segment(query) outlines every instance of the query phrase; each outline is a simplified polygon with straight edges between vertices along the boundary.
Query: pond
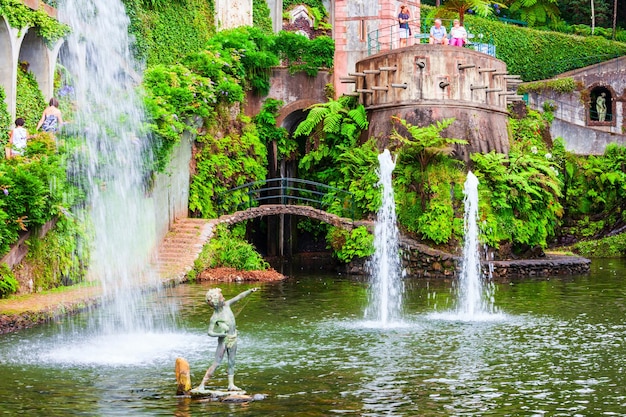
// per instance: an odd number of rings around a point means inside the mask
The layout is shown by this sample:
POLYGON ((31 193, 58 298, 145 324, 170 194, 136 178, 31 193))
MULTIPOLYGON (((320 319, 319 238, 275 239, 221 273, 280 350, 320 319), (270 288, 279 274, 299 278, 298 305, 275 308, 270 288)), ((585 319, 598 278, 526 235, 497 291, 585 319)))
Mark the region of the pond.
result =
MULTIPOLYGON (((261 290, 234 306, 240 334, 235 382, 250 393, 268 393, 267 400, 240 405, 193 401, 175 396, 174 361, 180 355, 191 363, 193 384, 198 384, 214 355, 216 340, 205 335, 211 311, 203 301, 208 284, 183 285, 155 293, 146 302, 143 315, 166 311, 164 324, 151 332, 99 335, 88 329, 94 312, 0 337, 0 414, 32 416, 162 416, 229 415, 252 416, 316 416, 349 415, 361 416, 470 415, 626 415, 626 293, 624 260, 594 261, 589 276, 525 280, 496 284, 495 303, 501 313, 480 321, 468 322, 452 319, 444 313, 451 309, 454 290, 451 282, 406 279, 403 322, 382 329, 362 321, 367 302, 367 284, 354 278, 332 275, 304 274, 281 283, 264 285, 261 290)), ((220 284, 228 299, 250 285, 220 284)), ((226 387, 226 368, 222 365, 209 385, 226 387)))

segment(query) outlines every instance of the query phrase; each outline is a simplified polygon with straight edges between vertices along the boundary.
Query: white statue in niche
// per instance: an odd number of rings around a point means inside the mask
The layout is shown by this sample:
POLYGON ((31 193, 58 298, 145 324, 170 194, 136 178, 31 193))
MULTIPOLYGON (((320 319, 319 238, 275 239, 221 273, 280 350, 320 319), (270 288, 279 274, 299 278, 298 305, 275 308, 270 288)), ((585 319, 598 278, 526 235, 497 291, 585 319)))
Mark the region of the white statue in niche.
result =
POLYGON ((596 109, 598 116, 598 121, 603 122, 605 121, 607 111, 606 104, 606 94, 607 93, 603 92, 597 97, 596 102, 596 109))

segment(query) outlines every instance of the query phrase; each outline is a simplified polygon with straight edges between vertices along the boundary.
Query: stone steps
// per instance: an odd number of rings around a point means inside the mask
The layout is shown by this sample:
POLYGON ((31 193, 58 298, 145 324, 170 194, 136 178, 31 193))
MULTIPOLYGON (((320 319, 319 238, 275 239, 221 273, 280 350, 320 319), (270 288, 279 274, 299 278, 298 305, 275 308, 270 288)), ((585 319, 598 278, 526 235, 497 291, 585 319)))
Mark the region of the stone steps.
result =
POLYGON ((210 221, 205 219, 191 219, 187 218, 176 221, 162 242, 160 246, 153 262, 153 266, 161 275, 165 279, 169 279, 182 280, 191 269, 204 244, 208 241, 212 228, 210 221))

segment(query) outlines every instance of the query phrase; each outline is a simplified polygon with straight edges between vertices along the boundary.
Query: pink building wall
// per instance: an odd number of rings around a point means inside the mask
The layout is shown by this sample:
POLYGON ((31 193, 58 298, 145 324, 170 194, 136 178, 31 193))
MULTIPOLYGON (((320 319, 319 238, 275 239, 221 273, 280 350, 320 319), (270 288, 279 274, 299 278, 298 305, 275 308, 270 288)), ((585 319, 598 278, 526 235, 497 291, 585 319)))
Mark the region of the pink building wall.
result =
POLYGON ((420 15, 420 0, 414 0, 403 2, 395 0, 383 0, 379 1, 363 0, 333 0, 331 4, 331 16, 333 28, 333 36, 335 40, 335 48, 333 82, 335 86, 337 96, 354 89, 353 85, 344 84, 340 83, 340 77, 344 77, 355 70, 355 64, 359 60, 368 56, 368 34, 378 33, 378 39, 385 49, 398 48, 398 41, 397 37, 398 29, 397 15, 402 4, 406 4, 409 8, 412 21, 411 25, 413 33, 417 33, 420 15))

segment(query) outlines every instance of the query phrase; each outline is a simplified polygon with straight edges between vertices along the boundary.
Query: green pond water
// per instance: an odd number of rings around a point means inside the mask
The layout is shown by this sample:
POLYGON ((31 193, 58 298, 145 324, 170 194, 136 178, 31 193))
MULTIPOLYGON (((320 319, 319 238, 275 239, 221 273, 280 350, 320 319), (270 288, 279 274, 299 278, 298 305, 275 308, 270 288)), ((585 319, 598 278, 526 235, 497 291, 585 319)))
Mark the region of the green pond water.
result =
MULTIPOLYGON (((191 363, 193 384, 198 384, 213 357, 216 340, 205 335, 211 311, 203 301, 208 284, 183 285, 154 294, 146 302, 143 315, 166 311, 163 328, 171 330, 102 335, 87 329, 91 320, 89 313, 21 332, 0 336, 0 415, 47 416, 190 416, 213 415, 260 416, 449 416, 453 415, 568 416, 626 415, 626 262, 618 260, 595 261, 589 276, 525 280, 496 284, 495 303, 501 314, 465 322, 451 314, 454 298, 454 282, 405 279, 404 322, 384 327, 362 321, 367 302, 367 284, 361 280, 333 275, 304 275, 267 286, 234 306, 240 335, 235 383, 249 392, 268 394, 266 400, 240 405, 193 401, 175 396, 174 361, 180 355, 191 363)), ((209 385, 220 388, 226 387, 226 368, 222 365, 209 385)), ((220 284, 228 299, 250 285, 220 284)))

